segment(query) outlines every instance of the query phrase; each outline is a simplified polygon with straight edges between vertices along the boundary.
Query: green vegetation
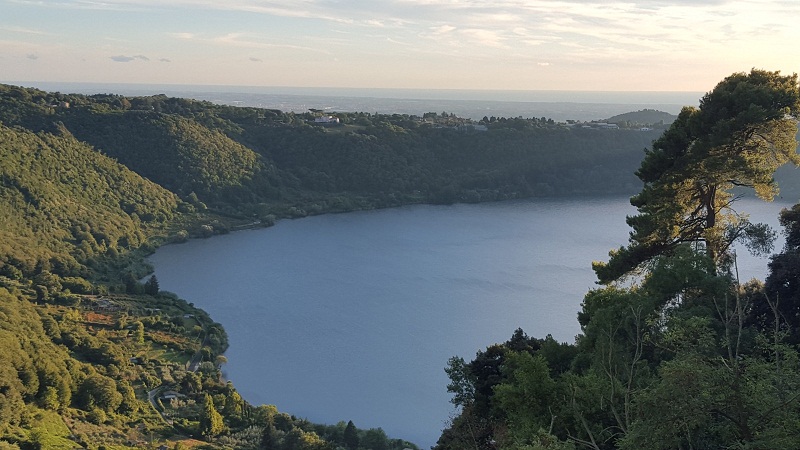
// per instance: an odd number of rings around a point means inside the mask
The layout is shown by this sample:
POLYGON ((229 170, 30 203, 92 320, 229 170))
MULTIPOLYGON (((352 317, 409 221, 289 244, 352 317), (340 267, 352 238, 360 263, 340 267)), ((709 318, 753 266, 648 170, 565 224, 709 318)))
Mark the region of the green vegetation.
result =
POLYGON ((730 192, 734 186, 752 188, 761 199, 771 201, 777 193, 774 175, 777 168, 789 162, 800 166, 800 156, 796 152, 797 121, 792 115, 800 111, 796 76, 783 77, 767 72, 753 71, 750 75, 738 74, 727 78, 701 100, 700 109, 685 107, 677 120, 653 145, 636 174, 645 183, 642 191, 630 200, 640 213, 627 219, 632 229, 629 246, 614 252, 608 264, 596 264, 595 268, 601 283, 612 281, 635 269, 660 254, 668 253, 683 243, 701 242, 714 264, 724 265, 728 248, 737 240, 745 240, 750 249, 764 249, 767 236, 763 226, 754 225, 733 209, 734 195, 730 192))
POLYGON ((743 448, 797 448, 800 409, 798 288, 800 211, 796 207, 781 216, 788 237, 785 251, 773 258, 766 283, 739 284, 730 273, 729 242, 746 237, 754 249, 767 250, 767 231, 740 218, 721 214, 731 186, 753 186, 762 197, 773 195, 773 170, 786 161, 798 162, 793 146, 798 108, 796 78, 756 71, 731 76, 705 97, 699 109, 687 109, 654 144, 658 132, 638 130, 633 116, 624 119, 632 129, 601 129, 542 118, 486 118, 478 123, 449 114, 291 113, 253 108, 238 108, 163 96, 71 95, 0 85, 0 448, 200 448, 400 450, 414 445, 388 436, 381 429, 359 430, 352 422, 321 426, 279 411, 273 405, 250 406, 220 374, 228 341, 223 329, 204 312, 161 288, 143 260, 157 245, 257 226, 268 226, 282 218, 420 203, 474 202, 549 195, 631 193, 641 214, 631 218, 632 241, 596 269, 605 286, 587 294, 579 318, 583 333, 574 345, 528 337, 519 329, 508 342, 488 348, 469 363, 456 357, 449 362, 450 389, 461 412, 439 441, 438 448, 705 448, 718 444, 743 448), (613 284, 625 274, 639 276, 631 286, 613 284))
POLYGON ((791 449, 800 447, 800 342, 798 306, 800 302, 800 205, 781 213, 787 242, 783 252, 772 257, 766 283, 754 280, 742 284, 736 277, 731 242, 743 241, 751 251, 766 252, 771 248, 770 232, 734 213, 731 187, 750 186, 768 200, 774 193, 773 171, 784 162, 798 163, 795 138, 800 102, 797 77, 756 70, 727 77, 702 99, 699 109, 686 109, 647 153, 637 173, 645 187, 631 200, 641 214, 627 219, 633 230, 629 246, 612 252, 610 262, 594 264, 599 278, 605 285, 586 294, 578 318, 582 331, 573 345, 529 337, 518 329, 509 341, 489 347, 470 362, 453 357, 445 368, 452 382, 448 387, 461 411, 438 441, 437 449, 692 449, 730 448, 749 449, 791 449))
POLYGON ((414 115, 355 113, 335 113, 335 123, 317 111, 299 114, 253 108, 240 108, 162 96, 129 98, 111 95, 67 95, 0 85, 0 121, 9 127, 21 127, 30 132, 69 136, 177 195, 181 212, 213 212, 240 218, 255 218, 268 222, 277 218, 423 202, 474 202, 533 196, 624 193, 634 193, 640 186, 633 173, 641 158, 641 152, 658 134, 633 130, 601 130, 567 126, 545 118, 487 118, 479 124, 447 113, 414 115))
POLYGON ((671 125, 676 119, 676 116, 665 112, 649 109, 640 110, 640 111, 624 113, 614 116, 605 120, 605 122, 617 124, 621 127, 629 128, 634 127, 656 127, 660 128, 671 125))

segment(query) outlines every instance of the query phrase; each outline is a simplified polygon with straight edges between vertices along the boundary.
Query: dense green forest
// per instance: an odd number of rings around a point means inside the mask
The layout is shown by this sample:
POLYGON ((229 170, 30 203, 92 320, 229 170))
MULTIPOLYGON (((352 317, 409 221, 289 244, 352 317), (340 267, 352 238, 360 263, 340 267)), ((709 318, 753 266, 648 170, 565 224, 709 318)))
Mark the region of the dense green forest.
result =
POLYGON ((488 118, 479 132, 472 122, 444 113, 423 113, 419 116, 361 113, 331 113, 334 121, 316 122, 330 117, 319 112, 297 114, 252 108, 240 108, 162 96, 129 98, 112 95, 78 96, 5 86, 0 88, 0 121, 7 126, 20 126, 30 131, 72 136, 177 195, 183 201, 233 213, 287 215, 290 207, 295 214, 392 206, 412 202, 486 201, 529 196, 620 193, 635 193, 639 185, 633 174, 645 149, 659 132, 571 128, 544 118, 488 118))
POLYGON ((782 163, 794 161, 797 103, 797 79, 756 71, 731 77, 672 122, 651 111, 621 117, 619 129, 555 122, 546 118, 488 118, 475 122, 443 112, 417 115, 310 112, 299 114, 157 96, 79 95, 0 85, 0 346, 0 448, 136 448, 385 449, 416 448, 413 444, 386 436, 382 429, 359 430, 351 421, 321 426, 279 411, 272 405, 250 405, 220 375, 228 340, 222 327, 193 305, 161 289, 143 259, 159 245, 249 227, 268 226, 282 218, 420 203, 478 202, 537 196, 631 194, 641 215, 630 218, 631 242, 595 268, 605 286, 587 294, 579 320, 584 330, 575 345, 528 337, 519 329, 508 342, 490 347, 470 363, 456 358, 447 364, 455 403, 462 411, 439 440, 438 448, 719 448, 718 443, 743 448, 798 448, 797 346, 798 209, 783 213, 788 245, 773 258, 767 283, 740 283, 731 276, 728 243, 745 237, 754 249, 767 251, 768 230, 729 214, 730 189, 753 187, 765 199, 774 194, 772 174, 782 163))
POLYGON ((586 294, 578 318, 582 330, 575 343, 558 343, 550 337, 532 338, 518 329, 507 342, 485 348, 471 362, 454 356, 447 364, 453 403, 461 407, 460 414, 443 433, 435 449, 730 449, 800 449, 800 203, 779 215, 786 241, 784 248, 771 257, 767 280, 738 280, 731 245, 737 241, 756 254, 770 254, 774 232, 736 211, 736 193, 746 187, 767 201, 778 193, 773 174, 779 165, 800 163, 796 138, 800 105, 797 77, 756 70, 729 76, 703 97, 698 108, 686 108, 650 148, 636 173, 644 187, 630 200, 639 213, 626 219, 632 230, 628 244, 610 252, 608 261, 594 263, 600 286, 586 294))

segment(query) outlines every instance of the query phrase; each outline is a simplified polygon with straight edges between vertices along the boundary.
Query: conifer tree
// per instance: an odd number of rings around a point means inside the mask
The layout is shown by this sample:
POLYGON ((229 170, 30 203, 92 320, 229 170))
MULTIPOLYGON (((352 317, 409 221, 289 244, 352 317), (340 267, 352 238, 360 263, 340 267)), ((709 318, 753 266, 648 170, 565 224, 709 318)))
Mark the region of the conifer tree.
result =
POLYGON ((726 78, 701 99, 699 108, 685 107, 671 127, 657 140, 646 154, 636 175, 645 183, 642 191, 630 200, 640 213, 626 219, 632 229, 628 246, 611 252, 609 262, 593 264, 600 282, 609 283, 636 269, 657 256, 671 253, 676 247, 684 243, 699 243, 717 266, 724 265, 728 250, 734 241, 743 239, 759 250, 770 250, 764 226, 752 225, 732 208, 734 198, 730 191, 735 187, 751 187, 760 198, 771 201, 778 191, 773 177, 775 170, 787 162, 800 166, 800 156, 796 152, 797 116, 800 112, 800 93, 797 75, 783 76, 779 73, 753 69, 749 74, 737 73, 726 78))
POLYGON ((204 395, 203 410, 200 420, 200 432, 203 437, 209 440, 218 435, 224 430, 224 423, 221 415, 215 407, 213 401, 207 393, 204 395))
POLYGON ((144 285, 144 290, 146 294, 153 296, 157 295, 159 292, 160 286, 159 288, 159 283, 155 274, 153 274, 144 285))
POLYGON ((343 436, 344 443, 347 449, 352 450, 356 450, 359 445, 359 439, 358 432, 352 420, 348 421, 343 436))

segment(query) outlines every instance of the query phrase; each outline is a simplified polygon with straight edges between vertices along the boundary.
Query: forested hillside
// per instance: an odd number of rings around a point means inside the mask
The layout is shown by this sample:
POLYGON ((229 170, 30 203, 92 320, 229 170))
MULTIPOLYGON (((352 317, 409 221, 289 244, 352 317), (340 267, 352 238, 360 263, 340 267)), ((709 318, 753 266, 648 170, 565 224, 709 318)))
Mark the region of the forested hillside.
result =
POLYGON ((36 265, 46 260, 51 270, 62 275, 79 275, 86 272, 81 265, 90 258, 121 250, 136 249, 145 242, 147 234, 167 223, 176 211, 178 200, 174 194, 140 176, 114 161, 98 153, 86 144, 77 140, 62 127, 54 134, 43 132, 37 133, 19 128, 11 128, 0 124, 0 170, 2 174, 0 189, 0 233, 2 237, 0 253, 3 263, 3 274, 14 277, 32 277, 43 268, 36 265))
POLYGON ((411 202, 481 201, 530 196, 619 193, 634 193, 639 185, 633 174, 643 152, 658 132, 570 128, 546 119, 496 118, 476 128, 472 122, 443 113, 424 113, 419 116, 360 113, 333 113, 332 117, 317 111, 299 114, 252 108, 238 108, 164 96, 129 98, 110 95, 81 96, 51 93, 8 86, 0 86, 0 120, 7 126, 21 126, 34 132, 68 133, 189 202, 248 214, 265 212, 265 204, 282 216, 289 207, 309 213, 347 209, 391 206, 411 202))
POLYGON ((672 124, 676 118, 676 116, 665 112, 649 109, 642 110, 620 114, 607 119, 606 122, 624 125, 627 127, 650 127, 668 125, 672 124))

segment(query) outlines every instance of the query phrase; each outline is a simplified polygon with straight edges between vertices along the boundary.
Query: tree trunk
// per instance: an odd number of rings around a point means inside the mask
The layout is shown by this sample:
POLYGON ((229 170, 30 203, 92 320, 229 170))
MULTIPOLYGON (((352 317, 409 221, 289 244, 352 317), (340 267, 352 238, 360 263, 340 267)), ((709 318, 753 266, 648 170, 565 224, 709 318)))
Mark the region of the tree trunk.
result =
MULTIPOLYGON (((716 226, 716 214, 715 201, 717 186, 713 184, 706 186, 706 189, 700 188, 701 197, 704 207, 706 216, 705 219, 704 231, 711 230, 716 226)), ((719 243, 706 239, 706 251, 709 258, 716 262, 719 243)))

